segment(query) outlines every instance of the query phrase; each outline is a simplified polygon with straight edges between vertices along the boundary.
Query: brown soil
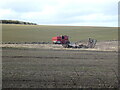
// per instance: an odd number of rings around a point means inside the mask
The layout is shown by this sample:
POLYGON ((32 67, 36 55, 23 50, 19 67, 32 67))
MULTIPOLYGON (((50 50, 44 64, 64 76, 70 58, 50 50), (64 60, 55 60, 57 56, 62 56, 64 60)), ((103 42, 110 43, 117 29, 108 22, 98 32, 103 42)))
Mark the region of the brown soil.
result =
POLYGON ((86 49, 82 48, 76 48, 78 49, 74 48, 63 48, 62 45, 52 44, 1 44, 0 47, 6 47, 21 48, 38 48, 43 49, 41 48, 46 49, 56 49, 71 50, 90 50, 105 51, 118 51, 118 41, 105 41, 101 42, 97 42, 97 43, 95 47, 96 48, 90 48, 86 49))

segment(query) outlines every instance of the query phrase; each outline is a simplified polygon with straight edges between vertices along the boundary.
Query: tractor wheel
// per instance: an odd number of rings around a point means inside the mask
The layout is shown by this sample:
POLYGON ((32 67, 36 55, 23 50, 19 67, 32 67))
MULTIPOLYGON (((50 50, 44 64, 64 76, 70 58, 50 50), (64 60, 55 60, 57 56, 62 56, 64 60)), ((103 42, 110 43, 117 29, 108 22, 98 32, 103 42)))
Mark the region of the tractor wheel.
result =
POLYGON ((69 44, 63 44, 61 45, 65 48, 69 48, 69 44))

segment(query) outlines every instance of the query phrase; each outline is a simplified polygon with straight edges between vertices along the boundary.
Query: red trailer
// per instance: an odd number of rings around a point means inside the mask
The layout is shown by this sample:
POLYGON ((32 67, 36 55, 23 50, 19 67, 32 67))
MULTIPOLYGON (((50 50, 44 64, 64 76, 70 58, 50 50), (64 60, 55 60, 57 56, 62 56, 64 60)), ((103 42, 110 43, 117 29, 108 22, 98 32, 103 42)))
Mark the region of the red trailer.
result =
POLYGON ((69 39, 67 35, 60 35, 62 36, 57 36, 52 38, 53 45, 54 44, 64 44, 69 43, 69 39))

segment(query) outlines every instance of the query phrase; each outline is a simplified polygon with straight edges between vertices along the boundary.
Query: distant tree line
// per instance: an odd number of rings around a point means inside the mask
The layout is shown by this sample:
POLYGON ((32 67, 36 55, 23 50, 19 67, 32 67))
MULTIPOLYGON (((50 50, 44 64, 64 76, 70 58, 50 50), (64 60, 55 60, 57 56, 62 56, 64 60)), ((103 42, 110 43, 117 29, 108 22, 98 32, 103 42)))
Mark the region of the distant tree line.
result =
POLYGON ((30 25, 38 25, 35 23, 26 22, 15 20, 1 20, 2 22, 2 24, 17 24, 30 25))

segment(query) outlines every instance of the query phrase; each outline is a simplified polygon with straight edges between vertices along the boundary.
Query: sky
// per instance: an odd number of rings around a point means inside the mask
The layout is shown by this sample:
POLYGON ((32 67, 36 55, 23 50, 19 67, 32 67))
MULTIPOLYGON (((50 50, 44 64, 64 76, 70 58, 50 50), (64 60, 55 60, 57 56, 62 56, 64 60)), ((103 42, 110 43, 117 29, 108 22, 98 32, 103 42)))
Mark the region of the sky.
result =
POLYGON ((40 25, 64 25, 81 26, 102 26, 113 27, 117 27, 118 25, 118 4, 119 0, 0 0, 0 20, 15 20, 26 21, 36 23, 40 25))

